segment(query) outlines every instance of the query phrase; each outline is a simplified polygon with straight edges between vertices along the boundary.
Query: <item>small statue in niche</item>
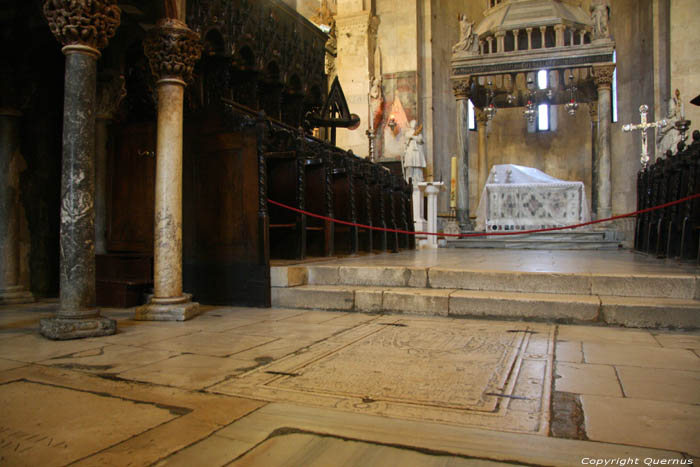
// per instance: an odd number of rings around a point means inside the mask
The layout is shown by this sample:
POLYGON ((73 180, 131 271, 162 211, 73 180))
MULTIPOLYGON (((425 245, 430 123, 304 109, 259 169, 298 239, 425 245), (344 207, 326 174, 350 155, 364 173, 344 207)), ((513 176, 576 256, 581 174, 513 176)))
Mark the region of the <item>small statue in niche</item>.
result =
POLYGON ((608 4, 608 0, 592 0, 590 8, 591 8, 591 13, 593 25, 593 39, 607 39, 610 37, 609 26, 609 19, 610 9, 608 4))
POLYGON ((469 22, 467 16, 464 14, 460 14, 458 18, 460 23, 460 38, 458 43, 453 46, 452 50, 453 54, 463 52, 474 52, 476 43, 473 32, 473 22, 469 22))
POLYGON ((422 133, 422 125, 418 126, 416 121, 412 120, 409 125, 405 152, 402 160, 404 171, 404 176, 407 182, 411 179, 414 184, 424 181, 423 170, 426 166, 426 162, 424 145, 424 141, 422 133))

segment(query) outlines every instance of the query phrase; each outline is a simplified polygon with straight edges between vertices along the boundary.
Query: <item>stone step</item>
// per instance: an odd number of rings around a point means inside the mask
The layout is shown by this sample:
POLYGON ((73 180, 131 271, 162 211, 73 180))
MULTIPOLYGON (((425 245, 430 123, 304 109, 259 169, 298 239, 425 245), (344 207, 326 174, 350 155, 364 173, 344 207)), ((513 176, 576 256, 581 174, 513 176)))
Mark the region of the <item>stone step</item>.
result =
POLYGON ((473 270, 443 267, 377 266, 310 265, 283 268, 273 268, 273 287, 288 287, 304 285, 403 287, 501 292, 561 294, 576 295, 612 295, 626 297, 670 298, 691 300, 699 297, 697 278, 692 274, 675 274, 583 273, 565 273, 473 270))
POLYGON ((517 319, 574 323, 600 323, 633 327, 654 327, 693 328, 700 327, 700 302, 693 300, 586 295, 580 294, 528 293, 508 292, 476 291, 411 287, 390 287, 322 285, 304 285, 293 287, 272 287, 272 306, 285 308, 414 314, 479 318, 517 319))
POLYGON ((614 250, 622 247, 621 243, 617 241, 591 240, 565 240, 567 241, 549 239, 535 240, 521 240, 481 239, 476 238, 472 239, 447 240, 447 248, 482 248, 515 249, 544 250, 614 250))

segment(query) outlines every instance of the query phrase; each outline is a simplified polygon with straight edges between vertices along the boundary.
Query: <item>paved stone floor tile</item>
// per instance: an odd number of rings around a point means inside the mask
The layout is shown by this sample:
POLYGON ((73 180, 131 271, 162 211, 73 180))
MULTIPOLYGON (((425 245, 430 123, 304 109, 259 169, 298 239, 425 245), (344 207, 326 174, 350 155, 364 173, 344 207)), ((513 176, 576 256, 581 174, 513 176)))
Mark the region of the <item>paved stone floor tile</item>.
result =
POLYGON ((181 355, 166 360, 137 368, 119 374, 119 378, 128 379, 181 388, 195 390, 201 389, 222 381, 228 377, 242 373, 258 364, 254 361, 250 361, 231 358, 224 358, 200 355, 181 355))
POLYGON ((129 346, 115 345, 105 345, 102 347, 83 351, 72 354, 68 357, 45 360, 39 363, 44 365, 99 373, 103 374, 116 373, 167 359, 179 353, 165 350, 152 350, 129 346))
POLYGON ((698 349, 700 349, 700 334, 696 333, 662 333, 664 332, 656 333, 654 331, 654 336, 659 343, 664 347, 669 348, 698 349))
POLYGON ((580 364, 561 362, 557 362, 555 369, 555 390, 558 391, 580 394, 586 394, 622 397, 622 393, 614 367, 606 365, 584 364, 580 364))
POLYGON ((635 366, 649 368, 665 368, 695 371, 700 371, 700 361, 691 351, 684 349, 673 349, 632 345, 601 343, 593 343, 583 342, 584 362, 602 364, 635 366))
POLYGON ((632 344, 644 346, 659 346, 657 342, 649 331, 636 329, 628 329, 598 326, 583 326, 561 325, 558 328, 557 340, 566 341, 597 342, 602 342, 622 344, 632 344))
POLYGON ((168 350, 179 353, 186 352, 201 355, 224 357, 232 355, 273 341, 274 337, 249 336, 230 331, 221 333, 203 332, 198 332, 170 339, 163 340, 153 344, 144 345, 145 348, 168 350))
POLYGON ((583 361, 582 342, 564 341, 556 341, 556 352, 555 357, 557 361, 577 363, 582 363, 583 361))
POLYGON ((25 362, 36 362, 48 359, 67 355, 86 350, 99 348, 103 345, 91 340, 83 340, 51 341, 41 336, 37 333, 5 338, 0 338, 0 356, 7 359, 25 362))
POLYGON ((641 446, 684 452, 696 457, 700 456, 700 406, 670 402, 638 399, 583 395, 581 397, 585 418, 586 433, 589 439, 603 442, 641 446))
POLYGON ((16 361, 8 360, 0 358, 0 371, 3 371, 11 369, 20 367, 26 365, 26 363, 16 361))
POLYGON ((343 312, 323 311, 308 311, 301 314, 284 318, 280 321, 288 322, 292 322, 310 324, 320 324, 325 323, 330 324, 337 319, 347 315, 348 313, 343 312))
POLYGON ((700 372, 664 369, 651 369, 636 367, 616 366, 626 398, 634 398, 667 401, 700 405, 700 372))

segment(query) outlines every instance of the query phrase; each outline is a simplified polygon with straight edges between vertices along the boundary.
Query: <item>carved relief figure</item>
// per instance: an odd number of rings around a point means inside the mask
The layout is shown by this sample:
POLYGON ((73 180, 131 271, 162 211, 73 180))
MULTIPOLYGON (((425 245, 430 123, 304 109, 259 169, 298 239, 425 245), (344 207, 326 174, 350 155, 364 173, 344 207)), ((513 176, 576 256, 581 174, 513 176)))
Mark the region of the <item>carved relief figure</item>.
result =
POLYGON ((406 146, 406 150, 402 161, 404 169, 404 175, 407 182, 411 178, 414 184, 424 181, 423 170, 426 166, 426 161, 423 136, 422 131, 422 124, 416 128, 417 122, 413 120, 409 123, 408 136, 406 146))
POLYGON ((657 157, 662 157, 668 149, 674 150, 678 138, 678 134, 674 133, 676 121, 681 120, 681 104, 680 91, 676 89, 675 93, 669 100, 667 117, 665 117, 667 124, 659 129, 657 133, 657 149, 656 153, 657 157))
POLYGON ((460 23, 460 38, 458 43, 453 46, 452 53, 465 52, 472 52, 476 41, 474 40, 473 27, 474 23, 468 21, 466 14, 460 14, 458 18, 460 23))
POLYGON ((605 39, 610 37, 609 26, 609 8, 607 0, 592 0, 591 6, 593 25, 593 39, 605 39))

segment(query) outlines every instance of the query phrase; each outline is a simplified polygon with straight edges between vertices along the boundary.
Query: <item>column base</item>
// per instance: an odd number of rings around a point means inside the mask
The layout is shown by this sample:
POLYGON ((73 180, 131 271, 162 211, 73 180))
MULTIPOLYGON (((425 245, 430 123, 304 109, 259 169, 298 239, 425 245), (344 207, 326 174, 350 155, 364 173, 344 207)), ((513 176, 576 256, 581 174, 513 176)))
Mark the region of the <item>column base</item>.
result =
POLYGON ((597 220, 601 219, 605 219, 610 217, 612 216, 612 212, 611 208, 605 208, 599 207, 598 210, 596 217, 597 220))
POLYGON ((3 290, 0 290, 0 305, 7 305, 29 303, 34 302, 35 300, 32 293, 24 289, 24 286, 13 286, 3 290))
POLYGON ((98 316, 91 318, 76 318, 78 319, 56 317, 40 319, 40 332, 43 336, 53 340, 65 340, 112 335, 116 333, 116 320, 98 316))
POLYGON ((172 298, 151 298, 150 302, 135 309, 134 320, 161 321, 186 321, 200 314, 199 303, 190 301, 191 295, 185 293, 182 297, 172 298))

